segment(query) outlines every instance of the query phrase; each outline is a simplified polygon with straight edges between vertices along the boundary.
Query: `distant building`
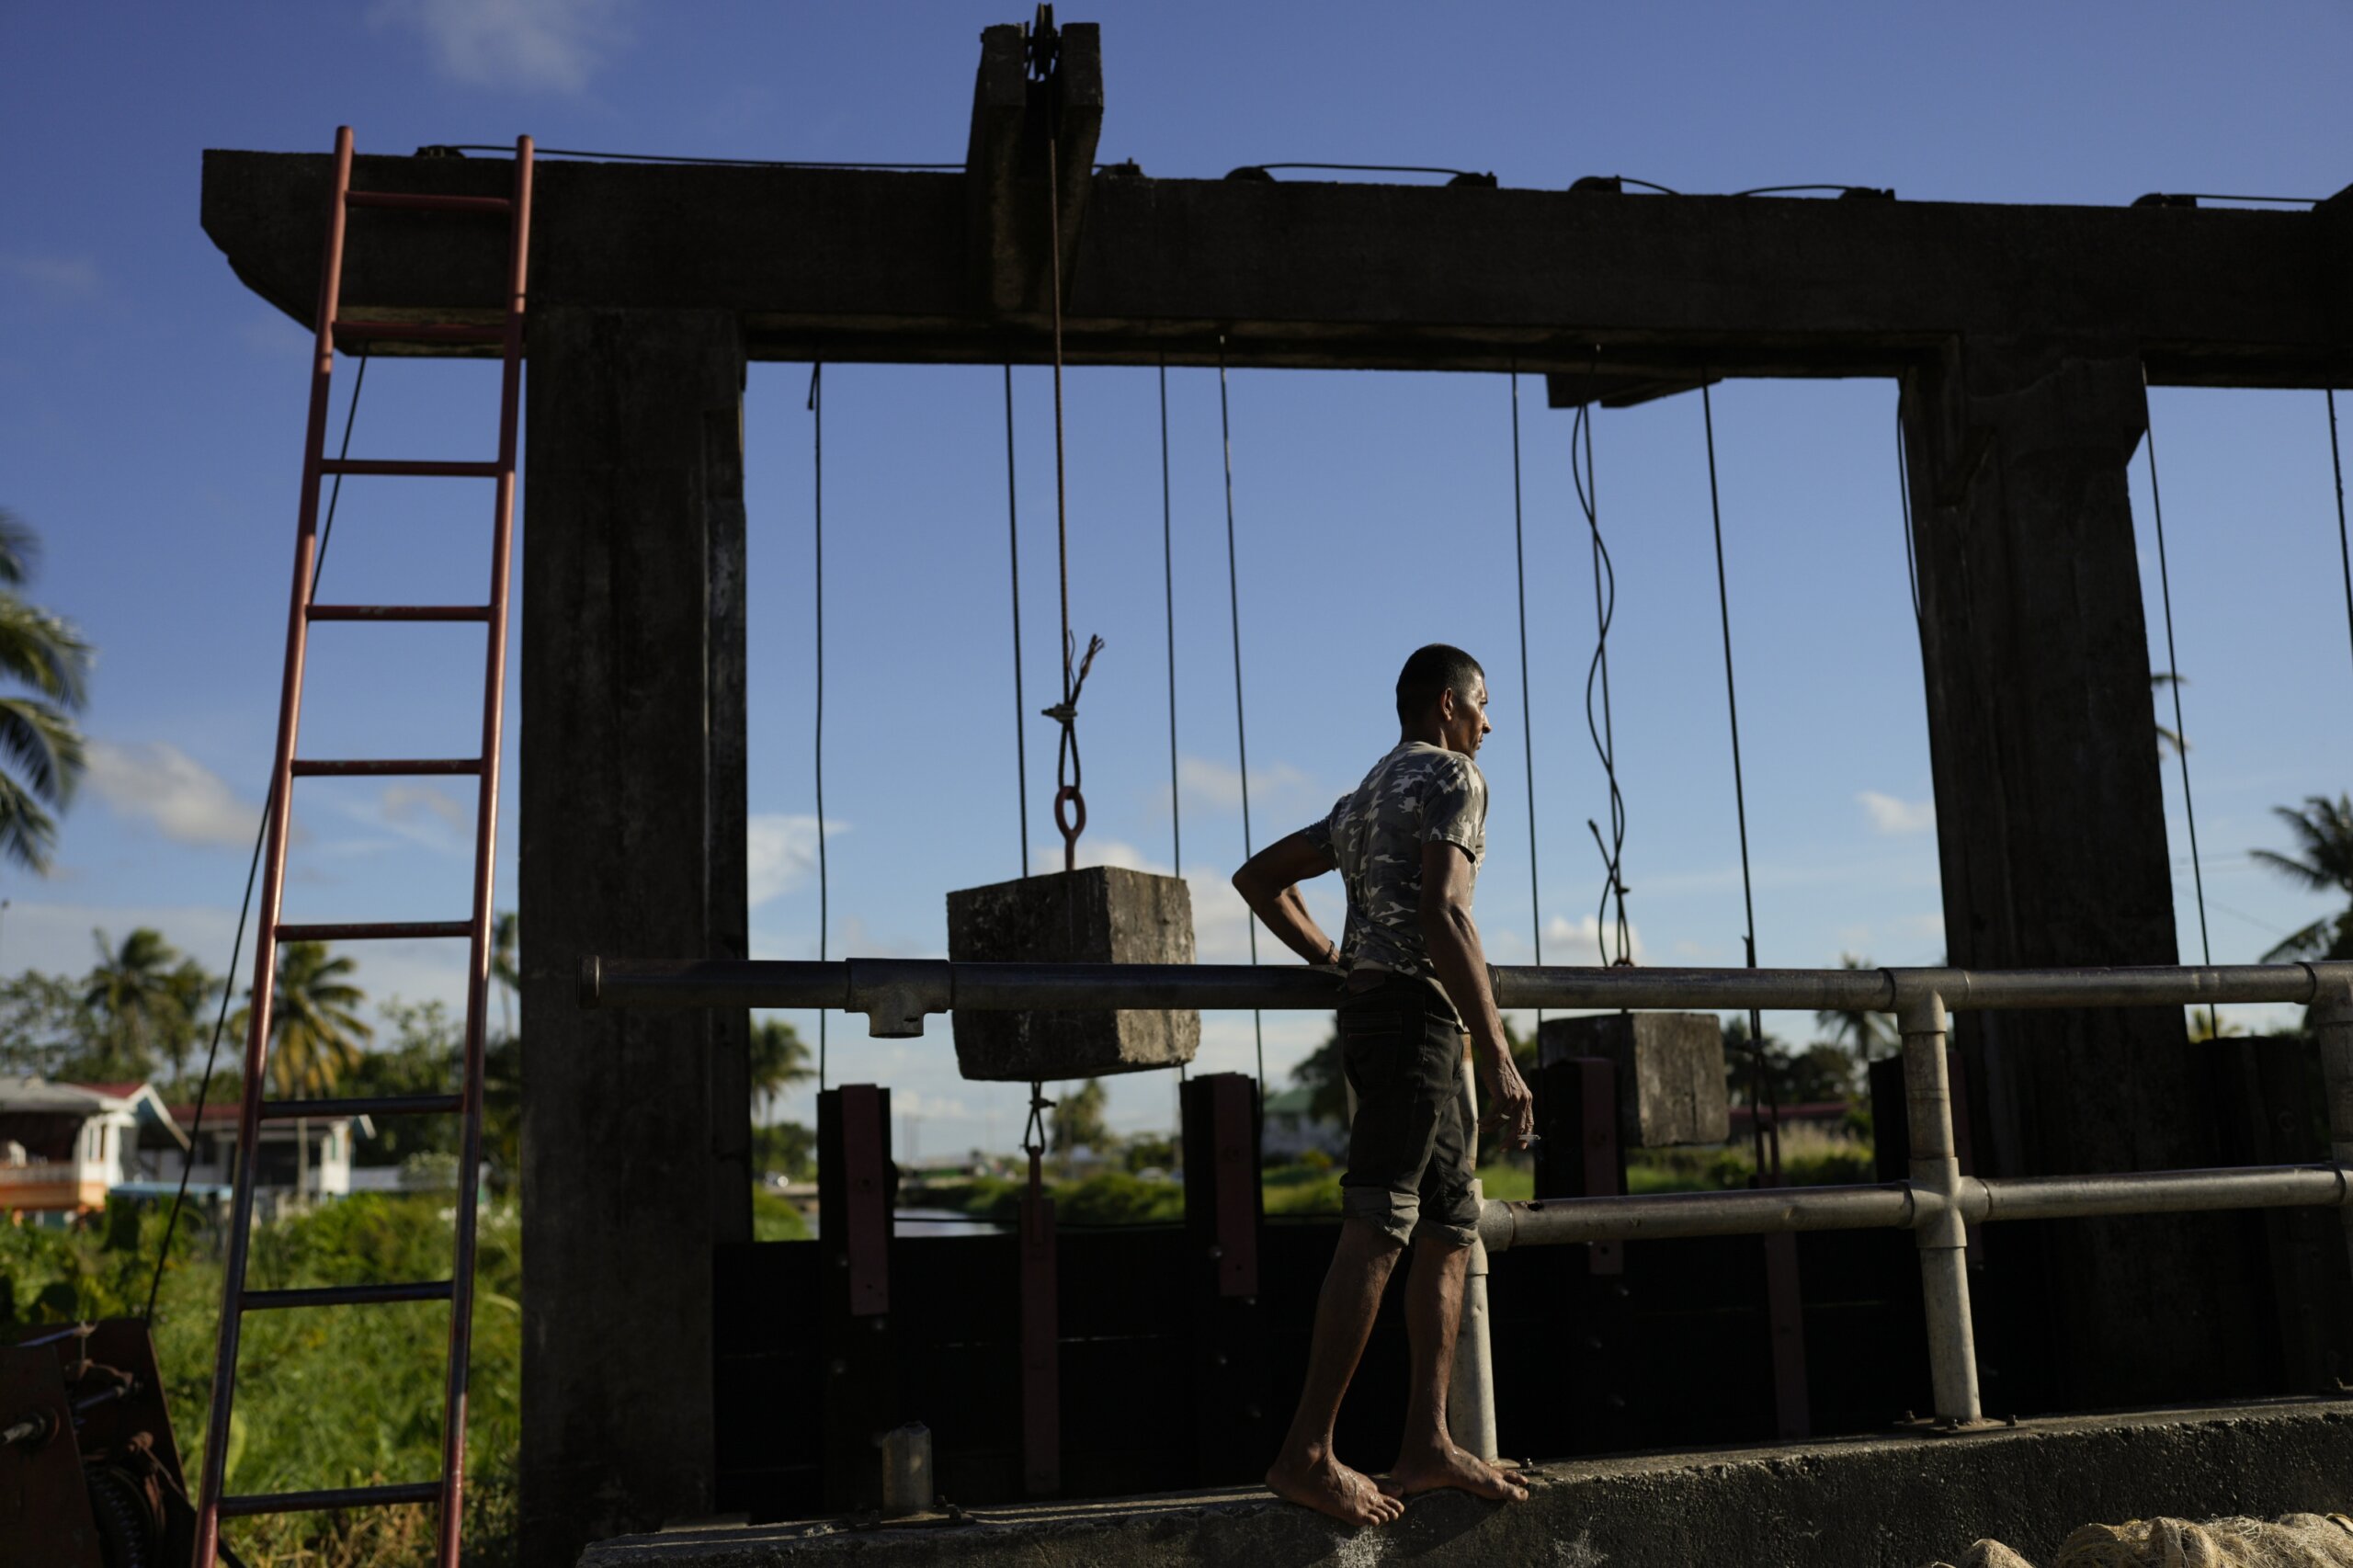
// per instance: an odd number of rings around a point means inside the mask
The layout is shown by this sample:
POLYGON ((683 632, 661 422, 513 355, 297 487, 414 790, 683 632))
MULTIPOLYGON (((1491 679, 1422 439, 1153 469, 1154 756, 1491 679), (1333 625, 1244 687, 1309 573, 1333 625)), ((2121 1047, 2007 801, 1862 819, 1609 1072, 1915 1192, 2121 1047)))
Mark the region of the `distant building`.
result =
POLYGON ((0 1211, 20 1221, 27 1218, 61 1221, 104 1208, 109 1192, 123 1184, 176 1176, 189 1139, 149 1085, 142 1084, 74 1085, 21 1076, 0 1076, 0 1211))
MULTIPOLYGON (((355 1137, 373 1137, 373 1125, 368 1118, 332 1117, 298 1119, 267 1119, 260 1125, 255 1189, 265 1211, 288 1203, 347 1196, 353 1189, 352 1158, 355 1137)), ((173 1106, 171 1115, 177 1127, 193 1137, 195 1154, 189 1179, 192 1186, 231 1186, 235 1176, 240 1113, 238 1104, 208 1104, 199 1123, 192 1106, 173 1106)), ((170 1175, 176 1181, 176 1165, 170 1175)))

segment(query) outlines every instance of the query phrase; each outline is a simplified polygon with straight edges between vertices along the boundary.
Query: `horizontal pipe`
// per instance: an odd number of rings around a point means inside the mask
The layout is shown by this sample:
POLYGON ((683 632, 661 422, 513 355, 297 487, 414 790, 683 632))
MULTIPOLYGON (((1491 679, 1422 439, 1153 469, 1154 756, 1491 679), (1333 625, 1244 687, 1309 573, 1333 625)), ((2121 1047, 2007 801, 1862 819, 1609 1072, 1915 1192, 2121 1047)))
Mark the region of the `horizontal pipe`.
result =
MULTIPOLYGON (((1897 1183, 1483 1203, 1479 1226, 1481 1239, 1491 1252, 1518 1246, 1870 1228, 1917 1229, 1941 1213, 1944 1200, 1932 1191, 1897 1183)), ((1962 1218, 1977 1222, 2292 1207, 2345 1207, 2353 1190, 2344 1171, 2333 1164, 2019 1178, 1961 1178, 1959 1203, 1962 1218)))
MULTIPOLYGON (((2353 985, 2353 963, 2050 969, 2027 971, 1624 969, 1505 966, 1490 971, 1502 1007, 1680 1009, 1859 1009, 1890 1012, 1935 994, 1949 1010, 2310 1002, 2325 982, 2353 985)), ((1320 1011, 1336 1006, 1341 984, 1329 971, 1291 965, 983 964, 926 960, 640 960, 592 958, 584 960, 580 1001, 588 1007, 806 1007, 865 1009, 857 977, 858 968, 922 979, 926 1010, 1162 1009, 1175 1007, 1320 1011)))

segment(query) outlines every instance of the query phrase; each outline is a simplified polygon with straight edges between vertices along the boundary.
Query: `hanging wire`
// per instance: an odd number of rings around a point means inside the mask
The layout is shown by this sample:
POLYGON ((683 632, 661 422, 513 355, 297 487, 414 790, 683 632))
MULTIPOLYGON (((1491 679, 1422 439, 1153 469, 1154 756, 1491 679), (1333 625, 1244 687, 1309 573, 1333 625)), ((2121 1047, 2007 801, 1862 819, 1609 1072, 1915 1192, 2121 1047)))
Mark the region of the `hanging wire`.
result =
MULTIPOLYGON (((829 883, 824 790, 824 665, 823 439, 821 384, 822 364, 813 365, 807 406, 813 416, 815 674, 813 765, 820 882, 820 962, 827 960, 829 935, 829 883)), ((819 1051, 818 1087, 823 1093, 827 1084, 827 1011, 821 1008, 818 1013, 819 1051)))
POLYGON ((1172 874, 1182 877, 1180 807, 1173 588, 1173 517, 1166 388, 1166 362, 1164 355, 1158 368, 1160 426, 1164 500, 1164 582, 1167 648, 1169 746, 1172 828, 1172 874))
MULTIPOLYGON (((1530 904, 1534 962, 1542 967, 1542 929, 1537 855, 1536 802, 1532 755, 1532 711, 1528 646, 1518 373, 1515 369, 1510 377, 1511 444, 1513 465, 1515 554, 1523 721, 1523 747, 1528 801, 1530 904)), ((1542 1009, 1537 1011, 1539 1029, 1542 1024, 1542 1009)))
POLYGON ((1902 395, 1900 390, 1896 406, 1895 440, 1899 479, 1898 491, 1901 504, 1908 581, 1916 623, 1923 619, 1922 604, 1915 540, 1915 530, 1910 494, 1907 436, 1904 420, 1902 395))
MULTIPOLYGON (((271 801, 266 800, 253 850, 228 967, 192 1117, 189 1142, 160 1244, 142 1318, 152 1326, 155 1304, 195 1163, 196 1144, 214 1074, 218 1050, 235 988, 234 980, 267 835, 271 801)), ((334 475, 310 583, 305 589, 305 604, 314 602, 334 527, 343 474, 334 475)), ((365 347, 358 353, 358 366, 337 456, 338 462, 347 460, 369 359, 365 347)))
MULTIPOLYGON (((1595 820, 1587 820, 1604 864, 1605 881, 1597 919, 1597 942, 1602 960, 1614 967, 1631 966, 1630 927, 1624 906, 1628 889, 1622 881, 1622 848, 1626 827, 1625 804, 1616 774, 1607 643, 1615 605, 1614 568, 1598 525, 1593 449, 1592 404, 1578 406, 1571 432, 1573 483, 1588 528, 1593 563, 1597 618, 1597 644, 1586 684, 1586 707, 1589 731, 1607 778, 1611 827, 1607 838, 1595 820), (1594 708, 1597 690, 1600 699, 1599 712, 1594 708)), ((1597 372, 1598 349, 1587 374, 1597 372)))
MULTIPOLYGON (((1745 967, 1757 968, 1756 931, 1754 909, 1752 870, 1745 806, 1745 782, 1737 713, 1735 667, 1729 616, 1729 589, 1723 546, 1718 463, 1713 431, 1711 389, 1704 381, 1700 387, 1710 491, 1711 524, 1726 681, 1727 706, 1744 901, 1745 967)), ((1748 1017, 1751 1081, 1751 1121, 1758 1173, 1770 1175, 1776 1186, 1779 1178, 1779 1098, 1767 1068, 1761 1012, 1751 1008, 1748 1017)))
MULTIPOLYGON (((1225 337, 1220 335, 1218 362, 1222 444, 1229 567, 1229 605, 1234 674, 1237 751, 1240 767, 1241 801, 1245 860, 1254 853, 1251 830, 1242 653, 1239 631, 1237 552, 1236 549, 1228 378, 1224 356, 1225 337)), ((1258 1092, 1263 1096, 1265 1074, 1262 1015, 1256 1009, 1252 1010, 1258 1092)), ((1257 963, 1256 924, 1255 912, 1245 920, 1251 964, 1257 963)))
POLYGON ((2336 508, 2340 541, 2340 554, 2344 571, 2347 616, 2348 635, 2353 637, 2353 544, 2348 544, 2344 478, 2333 389, 2325 389, 2336 508))
MULTIPOLYGON (((2176 722, 2173 732, 2183 791, 2201 943, 2201 961, 2209 966, 2212 962, 2200 851, 2188 756, 2188 743, 2184 723, 2166 556, 2153 415, 2148 418, 2145 438, 2152 498, 2153 523, 2159 560, 2161 590, 2168 667, 2165 679, 2170 692, 2176 722)), ((2220 1037, 2217 1008, 2209 1003, 2210 1034, 2220 1037)), ((2148 392, 2145 366, 2143 369, 2144 401, 2148 392)))
POLYGON ((1017 797, 1021 875, 1026 879, 1030 874, 1026 767, 1026 701, 1023 692, 1022 647, 1018 563, 1017 506, 1016 484, 1013 389, 1012 369, 1009 361, 1004 366, 1004 379, 1009 560, 1011 585, 1011 613, 1016 725, 1017 797))

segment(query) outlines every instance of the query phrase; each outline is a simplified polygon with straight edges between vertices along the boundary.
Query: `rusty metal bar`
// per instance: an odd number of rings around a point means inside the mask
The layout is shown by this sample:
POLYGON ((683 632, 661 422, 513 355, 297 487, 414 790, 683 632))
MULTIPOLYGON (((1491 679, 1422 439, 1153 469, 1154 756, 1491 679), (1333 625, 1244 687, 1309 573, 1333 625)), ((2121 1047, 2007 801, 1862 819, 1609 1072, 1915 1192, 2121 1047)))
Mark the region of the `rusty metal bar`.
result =
POLYGON ((271 1494, 222 1496, 214 1506, 214 1512, 222 1517, 323 1511, 355 1507, 430 1503, 439 1500, 444 1492, 440 1482, 414 1483, 271 1494))
POLYGON ((295 759, 291 766, 293 777, 396 777, 463 776, 479 774, 483 765, 481 758, 343 759, 295 759))
POLYGON ((464 920, 441 922, 366 922, 282 924, 275 927, 275 937, 280 942, 393 939, 448 938, 470 937, 472 924, 464 920))
POLYGON ((307 609, 308 619, 318 621, 412 622, 426 621, 486 621, 490 617, 489 606, 452 605, 411 606, 380 605, 313 605, 307 609))
POLYGON ((402 477, 498 478, 506 472, 500 461, 428 460, 331 459, 321 461, 321 472, 326 475, 402 477))
POLYGON ((450 1299, 453 1286, 449 1280, 424 1282, 353 1285, 243 1291, 240 1305, 245 1312, 342 1305, 360 1305, 445 1301, 450 1299))

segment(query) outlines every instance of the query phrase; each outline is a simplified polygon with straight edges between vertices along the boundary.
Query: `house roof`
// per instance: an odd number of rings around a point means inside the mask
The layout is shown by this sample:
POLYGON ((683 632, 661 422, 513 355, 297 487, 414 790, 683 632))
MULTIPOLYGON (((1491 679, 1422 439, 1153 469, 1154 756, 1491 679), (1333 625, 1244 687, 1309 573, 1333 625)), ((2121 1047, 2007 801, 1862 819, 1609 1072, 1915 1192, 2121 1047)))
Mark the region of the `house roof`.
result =
MULTIPOLYGON (((233 1129, 239 1121, 242 1107, 236 1102, 207 1101, 200 1123, 196 1119, 194 1105, 185 1104, 168 1107, 170 1117, 180 1130, 193 1129, 213 1131, 233 1129)), ((361 1137, 373 1137, 372 1119, 366 1117, 335 1116, 313 1118, 313 1126, 355 1125, 361 1137)), ((266 1134, 285 1128, 287 1137, 294 1136, 291 1122, 273 1121, 265 1124, 266 1134)))
POLYGON ((113 1112, 130 1111, 138 1122, 162 1131, 183 1148, 188 1144, 187 1135, 149 1085, 142 1083, 77 1084, 54 1082, 33 1076, 0 1075, 0 1111, 42 1114, 76 1115, 84 1118, 113 1112))

